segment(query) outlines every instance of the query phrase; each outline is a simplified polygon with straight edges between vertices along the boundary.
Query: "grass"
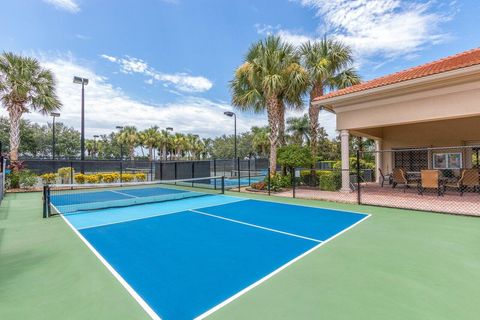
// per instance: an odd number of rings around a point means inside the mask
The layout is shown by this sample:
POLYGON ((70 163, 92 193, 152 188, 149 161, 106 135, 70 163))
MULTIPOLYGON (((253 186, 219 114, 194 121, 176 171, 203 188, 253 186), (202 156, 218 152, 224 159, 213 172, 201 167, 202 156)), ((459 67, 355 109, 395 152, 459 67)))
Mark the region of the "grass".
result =
MULTIPOLYGON (((475 319, 480 312, 480 306, 476 301, 480 294, 480 218, 475 218, 323 202, 256 195, 241 195, 249 198, 326 207, 370 213, 371 217, 356 227, 297 262, 275 276, 213 314, 210 319, 456 319, 475 319)), ((94 319, 149 319, 144 312, 105 268, 74 234, 60 218, 41 219, 40 193, 7 195, 0 209, 0 319, 94 319)))

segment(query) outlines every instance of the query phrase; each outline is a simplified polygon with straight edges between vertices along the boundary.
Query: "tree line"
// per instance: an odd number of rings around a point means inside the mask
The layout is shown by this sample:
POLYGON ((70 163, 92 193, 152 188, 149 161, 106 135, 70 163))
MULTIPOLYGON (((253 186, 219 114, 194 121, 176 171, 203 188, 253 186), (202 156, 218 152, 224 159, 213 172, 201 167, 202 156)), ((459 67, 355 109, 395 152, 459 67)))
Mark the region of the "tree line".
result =
MULTIPOLYGON (((128 126, 119 131, 101 135, 94 139, 85 139, 86 159, 120 159, 123 153, 123 158, 136 159, 163 160, 195 160, 215 158, 222 159, 230 159, 234 157, 234 135, 224 135, 212 138, 203 138, 193 134, 174 133, 154 127, 140 130, 132 126, 128 126)), ((19 155, 20 159, 35 158, 51 159, 53 148, 53 128, 51 124, 42 125, 21 119, 20 124, 20 134, 19 155)), ((270 150, 269 131, 268 126, 260 127, 254 126, 249 131, 237 134, 237 155, 241 158, 267 158, 270 150)), ((57 159, 78 159, 80 155, 80 132, 73 127, 69 127, 58 121, 55 126, 55 153, 57 159)), ((301 117, 287 119, 287 123, 285 139, 287 143, 308 146, 310 141, 308 117, 305 115, 301 117)), ((320 148, 320 160, 334 160, 339 158, 339 143, 337 138, 331 140, 324 129, 320 128, 318 138, 318 144, 320 148)), ((9 154, 9 144, 4 142, 9 140, 10 132, 10 123, 8 118, 0 116, 0 139, 3 154, 9 154)))

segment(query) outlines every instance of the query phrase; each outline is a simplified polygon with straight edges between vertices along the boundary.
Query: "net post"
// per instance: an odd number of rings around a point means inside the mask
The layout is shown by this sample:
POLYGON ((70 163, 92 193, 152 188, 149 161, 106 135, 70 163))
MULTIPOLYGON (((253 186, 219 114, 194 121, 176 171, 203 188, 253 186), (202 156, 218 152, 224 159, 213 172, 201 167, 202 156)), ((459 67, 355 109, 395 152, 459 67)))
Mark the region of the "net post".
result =
POLYGON ((221 194, 224 194, 225 192, 225 176, 222 176, 221 179, 221 194))
POLYGON ((44 186, 43 187, 43 218, 47 218, 47 185, 46 185, 44 186))
POLYGON ((268 167, 267 172, 267 182, 268 196, 272 195, 271 194, 271 182, 270 167, 268 167))
MULTIPOLYGON (((216 173, 216 160, 214 157, 213 162, 213 168, 214 172, 213 176, 215 177, 217 176, 216 173)), ((217 188, 217 179, 214 179, 214 190, 218 189, 217 188)))
POLYGON ((241 190, 240 172, 240 157, 237 157, 237 170, 238 186, 238 192, 242 191, 241 190))
POLYGON ((51 201, 50 197, 51 193, 50 186, 47 186, 46 192, 46 196, 47 212, 47 217, 51 217, 51 208, 50 201, 51 201))

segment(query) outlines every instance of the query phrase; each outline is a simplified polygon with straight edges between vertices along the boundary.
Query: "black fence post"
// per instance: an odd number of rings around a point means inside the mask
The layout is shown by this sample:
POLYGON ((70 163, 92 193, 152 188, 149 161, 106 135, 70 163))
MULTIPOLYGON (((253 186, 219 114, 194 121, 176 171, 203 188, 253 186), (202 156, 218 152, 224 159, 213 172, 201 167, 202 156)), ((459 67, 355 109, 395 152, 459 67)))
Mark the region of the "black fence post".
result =
POLYGON ((154 162, 152 161, 150 161, 150 173, 151 181, 154 181, 154 162))
POLYGON ((291 168, 292 182, 292 195, 294 199, 296 196, 295 191, 296 193, 295 182, 295 168, 291 168))
POLYGON ((225 176, 222 176, 221 181, 221 193, 224 194, 225 192, 225 176))
POLYGON ((237 170, 238 186, 238 190, 240 193, 241 189, 240 172, 240 157, 237 157, 237 170))
POLYGON ((251 183, 251 171, 250 173, 251 167, 251 160, 249 157, 248 162, 248 183, 249 187, 251 183))
POLYGON ((74 172, 73 161, 70 161, 70 183, 73 184, 74 182, 74 172))
POLYGON ((163 163, 161 160, 159 163, 159 179, 162 180, 163 180, 163 163))
MULTIPOLYGON (((213 167, 214 175, 212 176, 216 177, 217 173, 216 172, 216 160, 214 157, 213 162, 213 167)), ((214 179, 214 190, 218 189, 217 188, 217 179, 214 179)))
MULTIPOLYGON (((192 174, 191 172, 192 179, 195 178, 195 163, 196 162, 192 161, 192 166, 191 170, 192 168, 192 174)), ((192 187, 194 187, 194 180, 192 180, 192 187)))
POLYGON ((361 204, 361 191, 360 186, 361 188, 360 181, 360 151, 361 150, 357 149, 356 154, 356 160, 357 186, 357 203, 360 204, 361 204))
POLYGON ((179 162, 175 162, 174 165, 174 180, 177 180, 177 163, 179 162))
POLYGON ((120 162, 120 182, 123 182, 123 163, 121 159, 120 162))
POLYGON ((271 194, 271 179, 270 168, 268 165, 267 174, 267 182, 268 196, 272 195, 271 194))
POLYGON ((49 217, 51 216, 51 212, 50 197, 50 188, 51 187, 47 186, 46 191, 46 207, 47 205, 46 212, 47 210, 46 214, 48 218, 49 217))

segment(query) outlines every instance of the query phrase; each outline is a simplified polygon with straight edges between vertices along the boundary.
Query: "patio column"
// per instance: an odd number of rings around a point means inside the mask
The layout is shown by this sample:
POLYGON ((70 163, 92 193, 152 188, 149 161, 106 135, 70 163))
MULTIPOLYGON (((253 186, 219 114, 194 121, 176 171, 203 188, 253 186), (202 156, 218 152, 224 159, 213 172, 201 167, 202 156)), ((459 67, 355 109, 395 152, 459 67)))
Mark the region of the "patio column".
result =
POLYGON ((349 160, 349 131, 347 130, 341 130, 340 137, 341 135, 341 154, 342 176, 342 186, 340 191, 343 192, 351 192, 350 183, 349 160))
POLYGON ((375 157, 375 178, 377 183, 380 183, 380 176, 379 169, 383 169, 383 156, 381 152, 380 152, 382 149, 382 140, 380 139, 375 139, 375 152, 376 150, 375 157))

